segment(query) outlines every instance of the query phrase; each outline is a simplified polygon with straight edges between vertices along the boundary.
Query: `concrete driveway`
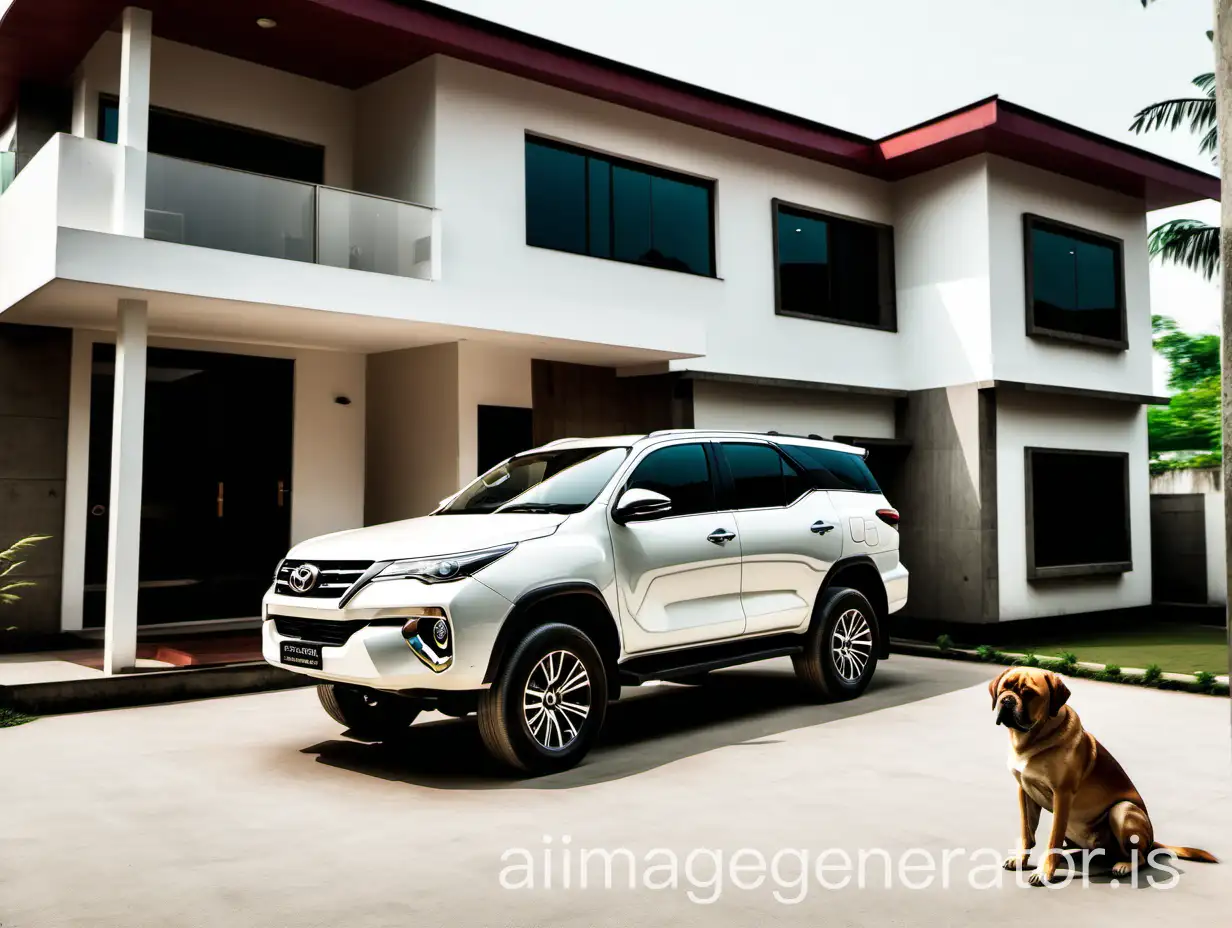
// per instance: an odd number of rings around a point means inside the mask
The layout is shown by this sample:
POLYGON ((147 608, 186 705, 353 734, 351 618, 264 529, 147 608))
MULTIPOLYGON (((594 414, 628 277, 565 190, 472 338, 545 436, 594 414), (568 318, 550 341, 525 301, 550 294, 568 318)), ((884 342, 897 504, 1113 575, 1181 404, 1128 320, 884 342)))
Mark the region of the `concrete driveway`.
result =
MULTIPOLYGON (((981 925, 1016 922, 1143 926, 1188 919, 1217 924, 1232 907, 1232 865, 1181 864, 1151 874, 1169 890, 1110 882, 1106 874, 1056 890, 1019 887, 990 863, 1016 840, 1016 806, 1011 775, 1005 770, 1006 732, 992 724, 986 685, 992 668, 900 656, 883 665, 865 698, 842 706, 799 706, 785 660, 727 672, 707 688, 649 687, 612 707, 606 741, 584 766, 561 775, 523 783, 503 778, 484 760, 473 723, 423 718, 402 746, 369 745, 344 738, 307 689, 45 719, 0 733, 0 923, 5 928, 226 926, 365 928, 369 926, 571 926, 800 924, 805 925, 981 925)), ((1162 841, 1201 846, 1232 859, 1232 792, 1228 700, 1076 680, 1071 704, 1129 771, 1148 801, 1162 841)))

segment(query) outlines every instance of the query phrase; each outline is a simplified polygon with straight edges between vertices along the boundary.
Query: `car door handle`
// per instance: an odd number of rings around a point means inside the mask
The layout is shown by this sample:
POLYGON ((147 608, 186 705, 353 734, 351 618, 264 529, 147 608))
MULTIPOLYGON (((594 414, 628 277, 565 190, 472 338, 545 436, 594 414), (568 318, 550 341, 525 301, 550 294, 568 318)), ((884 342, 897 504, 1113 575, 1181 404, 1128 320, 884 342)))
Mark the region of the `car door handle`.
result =
POLYGON ((736 535, 734 532, 721 528, 715 530, 707 536, 707 540, 717 545, 723 545, 730 541, 735 539, 736 535))
POLYGON ((824 535, 835 528, 836 526, 821 520, 820 520, 810 525, 810 531, 819 535, 824 535))

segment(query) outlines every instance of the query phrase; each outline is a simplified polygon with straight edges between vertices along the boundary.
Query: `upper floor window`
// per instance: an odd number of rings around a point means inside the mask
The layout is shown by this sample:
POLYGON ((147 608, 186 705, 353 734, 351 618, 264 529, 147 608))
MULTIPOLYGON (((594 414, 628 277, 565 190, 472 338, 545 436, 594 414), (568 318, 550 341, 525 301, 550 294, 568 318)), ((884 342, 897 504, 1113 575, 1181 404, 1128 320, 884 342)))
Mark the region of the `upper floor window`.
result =
POLYGON ((780 314, 895 331, 896 323, 892 228, 887 226, 830 215, 773 200, 776 300, 776 311, 780 314))
POLYGON ((1065 339, 1120 349, 1127 348, 1123 255, 1121 240, 1028 214, 1024 217, 1027 335, 1065 339))
POLYGON ((712 183, 527 136, 525 147, 526 193, 526 233, 528 245, 709 276, 715 276, 712 183))

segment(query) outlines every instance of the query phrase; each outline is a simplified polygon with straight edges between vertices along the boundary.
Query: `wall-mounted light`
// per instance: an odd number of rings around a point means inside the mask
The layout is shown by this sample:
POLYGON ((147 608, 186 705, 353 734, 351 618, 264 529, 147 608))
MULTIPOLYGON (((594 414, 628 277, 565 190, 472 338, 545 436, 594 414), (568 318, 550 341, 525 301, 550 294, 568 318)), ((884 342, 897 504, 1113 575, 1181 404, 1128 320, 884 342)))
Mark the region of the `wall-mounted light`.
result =
POLYGON ((340 395, 335 397, 334 402, 339 405, 343 406, 347 406, 351 404, 352 400, 346 396, 340 395))
POLYGON ((277 22, 275 19, 267 17, 260 17, 256 19, 256 24, 259 28, 266 29, 271 29, 276 28, 277 22))

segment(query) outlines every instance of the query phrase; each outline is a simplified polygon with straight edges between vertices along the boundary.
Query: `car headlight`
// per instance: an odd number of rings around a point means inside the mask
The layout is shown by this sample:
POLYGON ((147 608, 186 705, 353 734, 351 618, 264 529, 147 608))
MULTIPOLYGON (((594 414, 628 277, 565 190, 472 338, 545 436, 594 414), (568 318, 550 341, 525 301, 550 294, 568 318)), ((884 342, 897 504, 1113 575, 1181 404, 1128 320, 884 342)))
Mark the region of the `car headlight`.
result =
POLYGON ((450 582, 469 576, 513 550, 515 543, 487 549, 442 557, 422 558, 394 561, 383 568, 373 580, 415 579, 428 583, 450 582))

